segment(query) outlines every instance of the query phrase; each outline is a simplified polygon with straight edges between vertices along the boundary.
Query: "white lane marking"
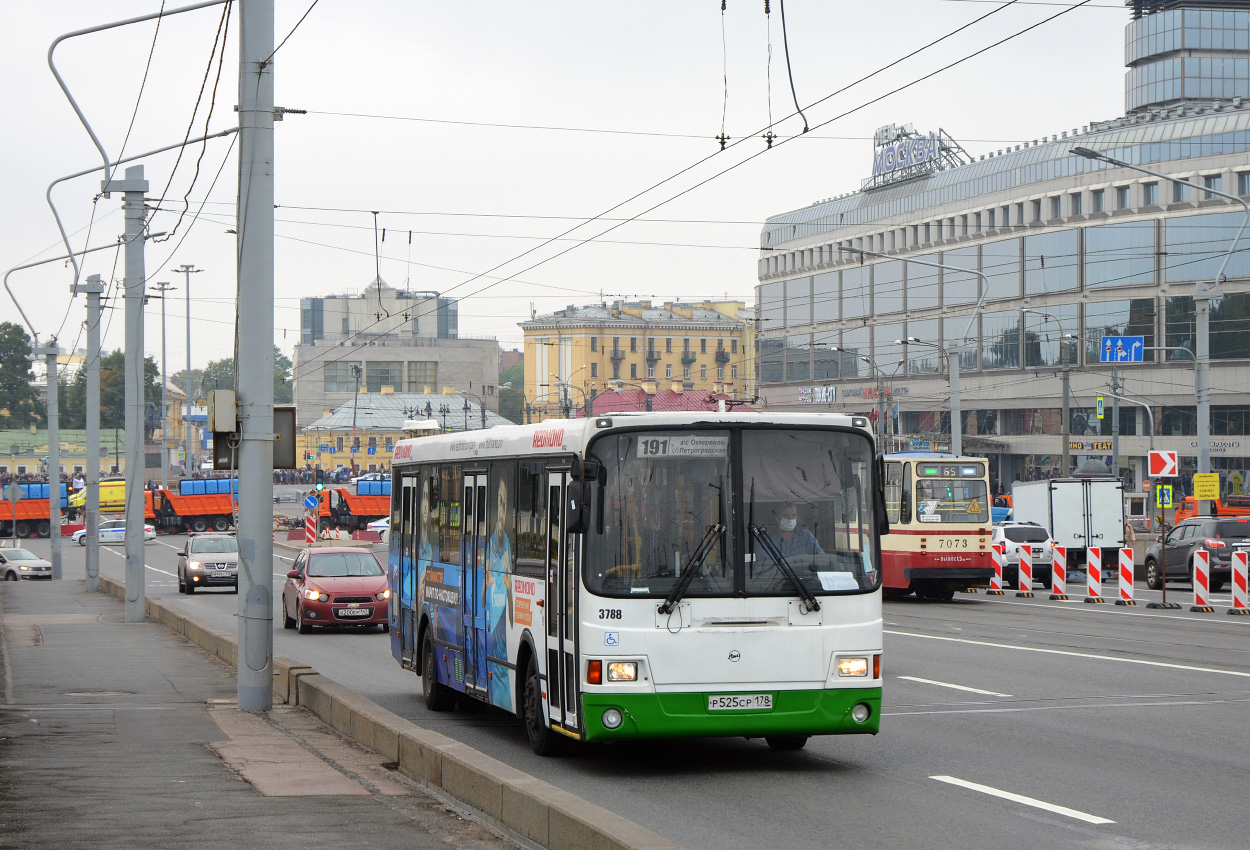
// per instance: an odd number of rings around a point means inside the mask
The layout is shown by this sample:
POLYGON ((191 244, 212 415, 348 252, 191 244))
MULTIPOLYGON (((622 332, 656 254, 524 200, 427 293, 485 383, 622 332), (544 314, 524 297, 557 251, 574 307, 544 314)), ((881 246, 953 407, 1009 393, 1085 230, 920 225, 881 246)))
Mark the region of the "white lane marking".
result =
POLYGON ((1126 658, 1120 658, 1094 654, 1014 645, 966 639, 927 635, 890 630, 883 630, 885 634, 934 640, 963 643, 973 645, 1063 656, 1141 665, 1204 673, 1210 673, 1250 678, 1250 672, 1234 671, 1163 662, 1126 658))
MULTIPOLYGON (((1179 615, 1158 614, 1150 610, 1143 610, 1139 607, 1132 608, 1108 605, 1083 606, 1079 608, 1072 606, 1042 604, 1048 600, 1040 599, 1038 603, 1017 602, 1015 601, 985 598, 979 601, 986 604, 1011 605, 1024 606, 1043 609, 1047 611, 1079 615, 1086 614, 1100 614, 1114 616, 1127 616, 1160 619, 1168 619, 1195 622, 1195 618, 1179 615)), ((1245 623, 1241 624, 1210 619, 1202 619, 1204 625, 1222 627, 1243 627, 1245 623)), ((1153 600, 1138 595, 1137 601, 1142 604, 1153 600)), ((1224 604, 1217 598, 1211 597, 1213 604, 1224 604)), ((1112 602, 1117 597, 1111 596, 1103 596, 1112 602)))
POLYGON ((1247 701, 1238 699, 1219 699, 1206 701, 1121 702, 1096 704, 1072 704, 1037 706, 1009 706, 986 708, 940 709, 925 711, 901 711, 897 712, 883 711, 882 716, 898 717, 955 714, 1006 713, 1087 709, 1119 709, 1129 707, 1143 707, 1204 706, 1247 701))
POLYGON ((929 777, 935 780, 1026 805, 1096 825, 1115 824, 1113 820, 1094 815, 988 786, 975 783, 949 776, 940 775, 929 777))
POLYGON ((1011 697, 1011 694, 1002 693, 949 683, 919 677, 907 676, 897 676, 897 679, 917 682, 941 687, 948 688, 985 695, 1001 697, 1011 697))
MULTIPOLYGON (((176 573, 169 572, 155 567, 149 564, 144 563, 145 568, 164 575, 176 578, 176 573)), ((116 555, 124 560, 125 558, 125 554, 124 550, 117 550, 101 547, 101 551, 109 552, 116 555)))

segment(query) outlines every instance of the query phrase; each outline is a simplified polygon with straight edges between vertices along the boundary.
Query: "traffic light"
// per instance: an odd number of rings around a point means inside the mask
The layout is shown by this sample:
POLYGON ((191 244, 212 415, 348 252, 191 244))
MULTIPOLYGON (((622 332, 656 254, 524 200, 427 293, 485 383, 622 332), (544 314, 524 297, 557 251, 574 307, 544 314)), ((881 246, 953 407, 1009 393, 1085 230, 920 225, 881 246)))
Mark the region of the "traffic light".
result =
POLYGON ((323 491, 325 489, 324 476, 324 470, 319 468, 316 471, 315 490, 319 492, 323 491))

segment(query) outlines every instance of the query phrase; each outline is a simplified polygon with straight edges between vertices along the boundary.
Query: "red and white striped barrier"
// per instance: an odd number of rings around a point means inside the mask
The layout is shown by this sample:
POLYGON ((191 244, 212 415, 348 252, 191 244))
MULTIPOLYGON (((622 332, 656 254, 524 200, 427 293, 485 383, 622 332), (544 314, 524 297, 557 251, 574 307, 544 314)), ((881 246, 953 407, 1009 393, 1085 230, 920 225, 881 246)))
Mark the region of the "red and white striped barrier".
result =
POLYGON ((1120 548, 1118 562, 1118 598, 1115 605, 1136 606, 1134 595, 1134 551, 1130 548, 1120 548))
POLYGON ((994 571, 990 578, 990 586, 987 591, 987 595, 1004 595, 1003 586, 1003 569, 1005 557, 1005 544, 1001 543, 996 543, 992 545, 992 560, 994 571))
POLYGON ((1052 592, 1048 598, 1052 600, 1067 600, 1066 585, 1066 560, 1067 554, 1065 546, 1053 545, 1052 575, 1052 592))
POLYGON ((1104 603, 1101 586, 1102 547, 1088 547, 1086 551, 1087 595, 1084 601, 1088 603, 1104 603))
POLYGON ((1019 562, 1017 576, 1017 597, 1030 598, 1034 596, 1032 591, 1033 581, 1031 555, 1031 547, 1022 547, 1019 562))
POLYGON ((1193 584, 1194 602, 1190 609, 1191 612, 1199 612, 1210 613, 1215 610, 1209 603, 1208 595, 1209 591, 1209 553, 1202 550, 1194 551, 1193 560, 1193 584))
POLYGON ((1248 554, 1245 550, 1232 553, 1232 573, 1231 577, 1232 589, 1232 606, 1227 612, 1231 615, 1250 615, 1250 601, 1248 594, 1248 554))
POLYGON ((317 517, 310 513, 305 516, 305 543, 312 544, 316 539, 316 535, 317 517))

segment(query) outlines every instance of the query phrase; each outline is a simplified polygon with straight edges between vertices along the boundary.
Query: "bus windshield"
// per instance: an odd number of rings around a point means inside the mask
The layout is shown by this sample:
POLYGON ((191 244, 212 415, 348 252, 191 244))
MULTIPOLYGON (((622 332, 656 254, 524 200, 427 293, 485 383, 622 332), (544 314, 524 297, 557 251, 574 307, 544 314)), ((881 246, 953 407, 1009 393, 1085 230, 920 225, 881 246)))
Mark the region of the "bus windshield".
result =
POLYGON ((950 478, 919 478, 916 483, 916 501, 917 519, 921 522, 946 522, 969 523, 987 522, 990 517, 987 483, 983 480, 950 478))
POLYGON ((871 591, 879 580, 873 543, 871 480, 872 447, 867 435, 851 431, 756 428, 747 429, 632 432, 605 435, 593 444, 590 454, 605 470, 602 531, 592 526, 585 538, 585 582, 590 592, 606 596, 665 598, 686 571, 695 570, 682 596, 800 595, 796 581, 812 594, 871 591))

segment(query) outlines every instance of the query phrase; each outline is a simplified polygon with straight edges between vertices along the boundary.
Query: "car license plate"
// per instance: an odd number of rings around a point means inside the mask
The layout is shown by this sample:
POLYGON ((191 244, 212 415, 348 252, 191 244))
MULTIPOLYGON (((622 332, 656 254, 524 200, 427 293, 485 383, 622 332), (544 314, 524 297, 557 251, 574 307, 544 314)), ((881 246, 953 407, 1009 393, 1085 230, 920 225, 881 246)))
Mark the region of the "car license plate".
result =
POLYGON ((372 615, 372 610, 368 608, 343 608, 336 611, 337 616, 345 618, 367 617, 372 615))
POLYGON ((773 709, 773 694, 745 694, 743 695, 709 695, 708 700, 708 711, 731 710, 773 709))

